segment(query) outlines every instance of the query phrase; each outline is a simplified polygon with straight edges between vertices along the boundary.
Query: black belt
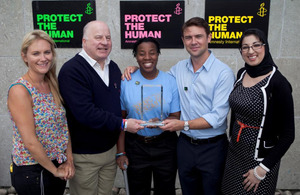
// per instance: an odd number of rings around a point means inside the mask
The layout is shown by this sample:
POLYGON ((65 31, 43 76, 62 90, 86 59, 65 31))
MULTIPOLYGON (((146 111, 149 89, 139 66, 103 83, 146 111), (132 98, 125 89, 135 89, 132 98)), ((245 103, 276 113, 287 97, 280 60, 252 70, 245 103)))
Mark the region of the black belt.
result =
MULTIPOLYGON (((169 136, 173 135, 171 133, 173 132, 162 132, 161 134, 153 136, 143 136, 136 134, 128 133, 136 139, 144 143, 148 143, 146 144, 156 142, 163 139, 164 138, 168 136, 169 136)), ((127 134, 126 135, 127 137, 127 134)))
POLYGON ((214 143, 223 138, 227 137, 226 134, 222 134, 211 138, 203 139, 196 139, 192 138, 187 135, 183 133, 180 133, 180 136, 184 138, 190 142, 191 143, 197 145, 201 144, 214 143))

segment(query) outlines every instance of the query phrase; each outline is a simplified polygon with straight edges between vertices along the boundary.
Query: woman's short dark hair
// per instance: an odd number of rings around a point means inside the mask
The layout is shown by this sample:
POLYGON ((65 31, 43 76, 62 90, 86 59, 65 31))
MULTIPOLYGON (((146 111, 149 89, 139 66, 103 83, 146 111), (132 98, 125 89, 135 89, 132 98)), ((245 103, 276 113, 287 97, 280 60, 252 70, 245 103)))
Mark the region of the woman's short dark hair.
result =
POLYGON ((138 42, 134 42, 136 43, 134 44, 132 54, 133 52, 134 57, 136 57, 137 53, 137 49, 140 44, 144 42, 151 42, 155 44, 156 45, 157 53, 160 54, 160 45, 158 41, 156 39, 152 37, 148 37, 146 38, 142 38, 136 41, 138 42))

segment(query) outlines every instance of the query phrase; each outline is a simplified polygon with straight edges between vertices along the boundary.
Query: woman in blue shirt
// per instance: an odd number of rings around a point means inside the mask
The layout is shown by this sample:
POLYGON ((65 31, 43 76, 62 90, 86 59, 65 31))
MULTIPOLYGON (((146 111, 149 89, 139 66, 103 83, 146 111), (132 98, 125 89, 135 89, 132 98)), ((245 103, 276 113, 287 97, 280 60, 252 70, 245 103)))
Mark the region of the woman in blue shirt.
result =
MULTIPOLYGON (((128 164, 128 176, 130 195, 139 194, 150 194, 152 176, 153 174, 154 188, 155 194, 159 194, 168 195, 175 194, 175 183, 177 167, 176 156, 177 136, 176 132, 164 132, 156 126, 148 126, 135 134, 122 131, 118 143, 117 162, 120 168, 124 169, 124 163, 128 164)), ((170 118, 179 119, 180 115, 180 110, 179 97, 175 79, 168 74, 158 70, 157 67, 158 57, 160 53, 160 47, 158 42, 153 38, 149 37, 138 40, 135 44, 133 50, 133 54, 139 65, 140 69, 131 75, 133 79, 122 81, 121 86, 121 103, 122 113, 124 118, 131 118, 142 119, 147 121, 155 120, 161 116, 161 88, 157 86, 162 86, 163 90, 163 110, 162 115, 163 119, 170 118), (141 89, 142 85, 149 85, 144 87, 143 91, 143 105, 141 101, 141 89), (143 106, 143 112, 141 111, 143 106)))

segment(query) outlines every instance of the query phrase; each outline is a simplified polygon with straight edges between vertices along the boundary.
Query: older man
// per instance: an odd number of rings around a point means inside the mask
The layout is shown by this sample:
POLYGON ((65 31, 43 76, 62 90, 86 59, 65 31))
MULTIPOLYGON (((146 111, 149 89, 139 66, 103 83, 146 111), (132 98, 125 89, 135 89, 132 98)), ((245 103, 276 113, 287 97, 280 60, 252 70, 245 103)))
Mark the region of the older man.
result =
POLYGON ((74 178, 70 182, 70 190, 72 195, 106 195, 111 193, 116 173, 116 164, 115 160, 116 150, 116 143, 121 130, 127 130, 134 133, 143 128, 139 125, 142 121, 131 119, 126 121, 122 120, 120 102, 120 87, 121 73, 119 68, 116 63, 108 58, 112 48, 112 44, 110 30, 107 24, 101 21, 93 21, 84 26, 82 44, 83 48, 81 52, 64 64, 59 73, 59 80, 60 90, 66 106, 68 123, 71 135, 74 163, 76 171, 74 178))

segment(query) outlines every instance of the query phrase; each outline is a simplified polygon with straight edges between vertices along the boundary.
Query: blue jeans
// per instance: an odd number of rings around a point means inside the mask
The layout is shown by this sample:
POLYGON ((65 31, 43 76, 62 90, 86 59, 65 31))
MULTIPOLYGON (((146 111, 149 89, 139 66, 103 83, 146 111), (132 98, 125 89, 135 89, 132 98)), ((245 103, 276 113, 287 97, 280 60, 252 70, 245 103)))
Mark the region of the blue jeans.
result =
MULTIPOLYGON (((18 194, 19 195, 63 195, 64 193, 65 188, 66 184, 66 181, 62 180, 59 178, 53 176, 53 174, 48 171, 38 164, 36 165, 30 165, 18 166, 13 163, 13 171, 11 174, 11 178, 12 184, 16 190, 18 194)), ((58 161, 53 161, 53 162, 57 168, 60 165, 56 162, 58 161)))

